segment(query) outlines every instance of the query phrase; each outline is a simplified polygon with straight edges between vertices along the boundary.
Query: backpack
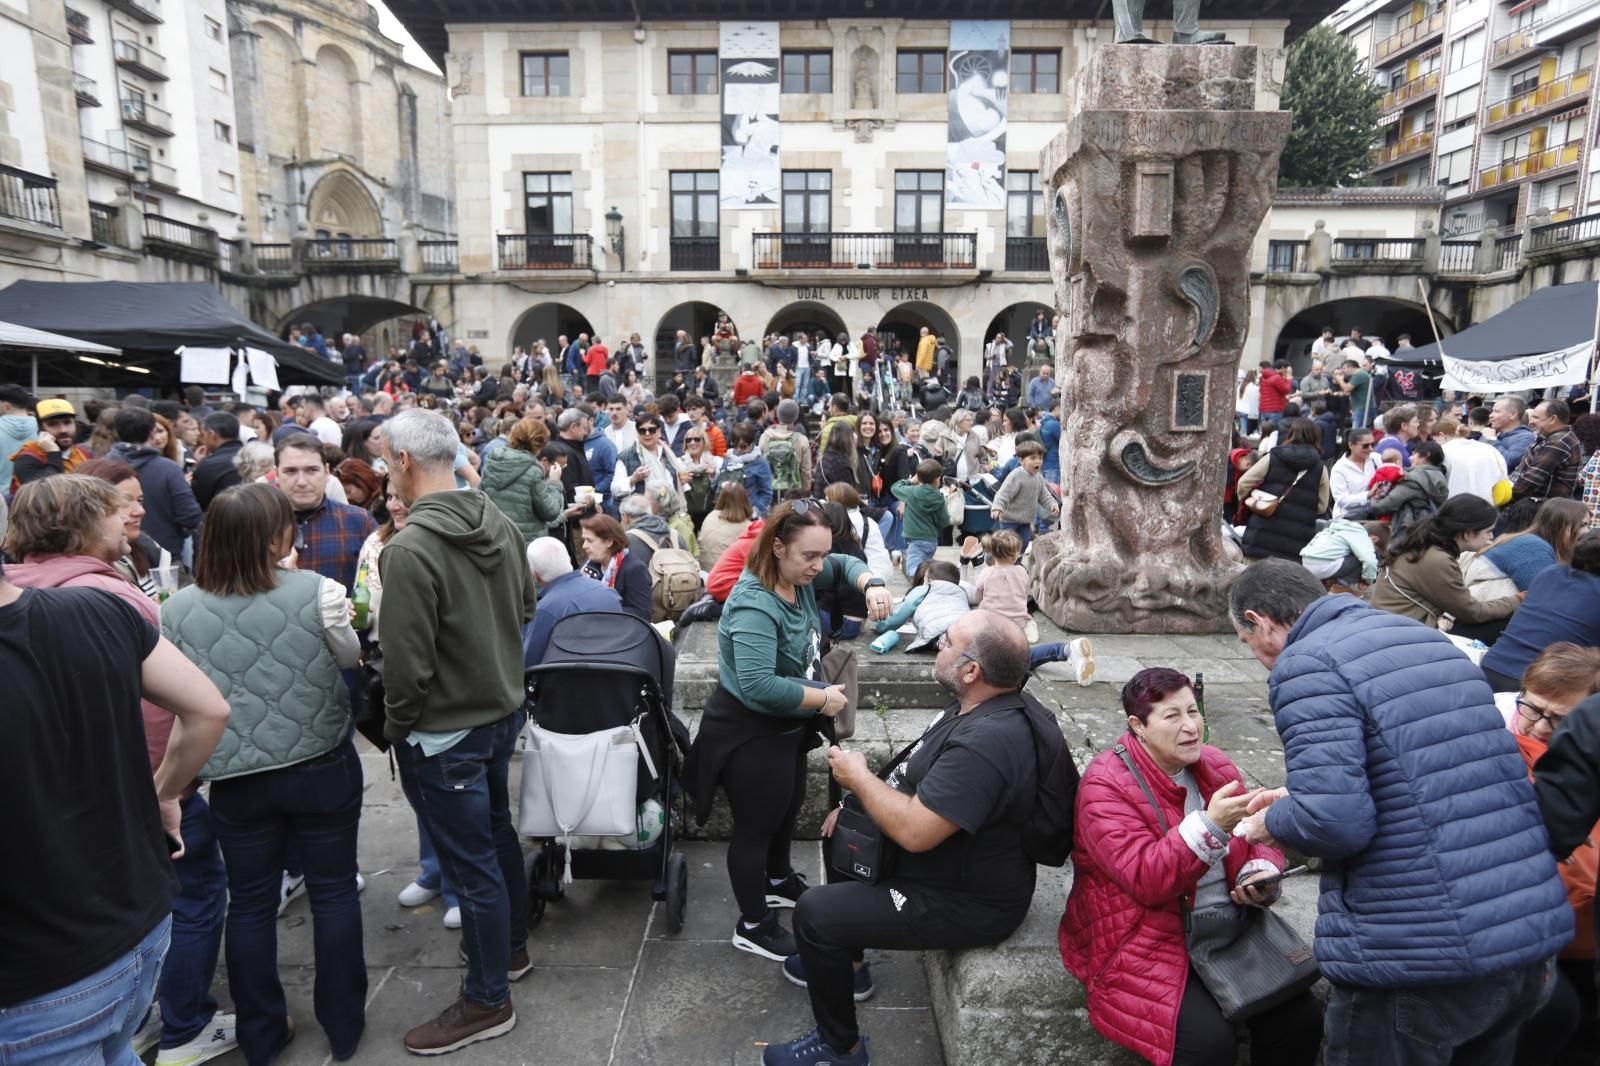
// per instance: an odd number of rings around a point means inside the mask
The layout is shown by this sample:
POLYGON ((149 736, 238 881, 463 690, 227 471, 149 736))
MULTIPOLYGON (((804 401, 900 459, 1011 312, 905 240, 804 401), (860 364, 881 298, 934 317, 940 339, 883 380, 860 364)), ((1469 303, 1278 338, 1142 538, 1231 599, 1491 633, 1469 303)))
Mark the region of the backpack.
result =
POLYGON ((667 620, 676 621, 686 609, 704 594, 705 588, 698 562, 682 545, 677 535, 672 534, 668 545, 663 546, 646 534, 635 530, 630 533, 652 547, 653 551, 648 567, 652 585, 652 622, 667 620))
POLYGON ((684 489, 685 500, 687 509, 691 515, 700 515, 708 513, 714 509, 717 487, 705 471, 697 469, 692 473, 689 483, 684 489))
POLYGON ((791 431, 789 435, 770 437, 763 451, 772 471, 773 492, 775 497, 780 497, 783 493, 798 487, 800 483, 800 466, 791 431))
POLYGON ((1035 807, 1019 827, 1023 852, 1036 864, 1059 868, 1065 864, 1073 848, 1075 800, 1080 776, 1057 720, 1028 692, 1018 692, 1015 701, 1004 698, 988 701, 968 714, 985 714, 1020 708, 1027 718, 1033 735, 1038 780, 1035 807))

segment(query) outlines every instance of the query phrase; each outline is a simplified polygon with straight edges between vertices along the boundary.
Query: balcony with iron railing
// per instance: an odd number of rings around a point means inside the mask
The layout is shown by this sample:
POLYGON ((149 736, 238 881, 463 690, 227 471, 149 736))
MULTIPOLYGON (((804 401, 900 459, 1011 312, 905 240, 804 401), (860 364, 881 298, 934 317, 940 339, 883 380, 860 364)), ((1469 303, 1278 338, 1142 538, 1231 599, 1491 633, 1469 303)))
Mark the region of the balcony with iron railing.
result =
MULTIPOLYGON (((754 269, 758 271, 793 270, 859 271, 864 270, 955 270, 970 271, 976 269, 976 233, 876 232, 872 233, 758 233, 753 236, 754 269)), ((1049 269, 1046 256, 1042 269, 1049 269)))
POLYGON ((218 258, 217 265, 219 270, 228 273, 238 274, 243 272, 244 267, 242 255, 242 246, 239 241, 231 239, 221 239, 218 243, 218 258))
POLYGON ((1480 170, 1478 177, 1479 190, 1503 186, 1538 174, 1576 165, 1580 159, 1583 141, 1581 135, 1564 144, 1505 161, 1498 165, 1480 170))
POLYGON ((80 73, 73 72, 73 83, 76 100, 78 107, 98 107, 102 104, 98 96, 98 86, 94 79, 80 73))
POLYGON ((1005 270, 1016 272, 1048 272, 1050 268, 1046 238, 1042 237, 1019 237, 1007 236, 1006 241, 1006 253, 1005 270))
POLYGON ((215 262, 220 256, 218 233, 210 228, 191 224, 157 214, 146 212, 143 216, 143 245, 148 253, 171 259, 201 262, 215 262))
POLYGON ((174 168, 139 155, 123 147, 106 144, 84 136, 82 140, 84 162, 87 167, 130 179, 134 176, 135 163, 141 159, 149 169, 151 184, 175 188, 176 172, 174 168))
POLYGON ((423 271, 432 274, 453 274, 459 270, 458 242, 454 240, 420 240, 418 244, 423 271))
POLYGON ((113 58, 117 65, 148 79, 162 81, 168 80, 167 62, 164 56, 134 40, 126 39, 118 39, 113 42, 113 58))
POLYGON ((15 220, 53 229, 61 229, 61 218, 56 179, 6 165, 0 165, 0 219, 15 220))
POLYGON ((298 266, 294 253, 294 246, 289 243, 256 243, 253 248, 256 268, 262 273, 275 274, 294 274, 298 272, 298 266))
POLYGON ((397 241, 392 238, 363 238, 333 237, 312 239, 305 242, 303 250, 303 265, 309 272, 328 273, 358 272, 367 273, 397 271, 400 264, 397 241))
POLYGON ((1488 65, 1492 68, 1517 59, 1534 50, 1536 46, 1535 26, 1528 26, 1516 30, 1495 40, 1491 46, 1488 65))
POLYGON ((1271 274, 1305 273, 1307 269, 1307 252, 1309 245, 1309 240, 1269 240, 1266 273, 1271 274))
POLYGON ((1600 240, 1600 214, 1588 214, 1546 224, 1528 227, 1528 249, 1530 253, 1547 251, 1567 245, 1600 240))
POLYGON ((1399 109, 1425 97, 1436 93, 1440 83, 1439 71, 1433 71, 1406 82, 1386 93, 1380 101, 1380 113, 1388 113, 1399 109))
POLYGON ((164 21, 159 0, 107 0, 108 5, 121 11, 146 24, 159 24, 164 21))
POLYGON ((505 234, 497 236, 499 270, 593 270, 592 237, 587 234, 505 234))
POLYGON ((1431 150, 1434 142, 1434 131, 1430 128, 1409 135, 1375 149, 1372 154, 1372 168, 1376 170, 1399 164, 1412 158, 1426 153, 1431 150))
POLYGON ((1490 104, 1485 118, 1485 130, 1534 117, 1560 106, 1571 106, 1587 97, 1592 81, 1592 72, 1586 68, 1490 104))
POLYGON ((158 136, 169 137, 173 135, 174 125, 171 113, 139 97, 123 97, 120 102, 123 124, 158 136))
POLYGON ((70 39, 75 43, 93 44, 93 39, 91 33, 89 16, 71 8, 66 8, 66 15, 67 31, 70 39))
MULTIPOLYGON (((714 236, 699 236, 693 237, 671 236, 669 240, 669 271, 695 271, 714 272, 721 269, 721 238, 714 236)), ((759 242, 762 235, 756 235, 755 240, 759 242)), ((808 238, 817 235, 805 234, 808 238)))
POLYGON ((1427 44, 1442 36, 1445 27, 1446 15, 1442 9, 1433 14, 1401 29, 1376 43, 1374 50, 1376 61, 1380 64, 1427 44))

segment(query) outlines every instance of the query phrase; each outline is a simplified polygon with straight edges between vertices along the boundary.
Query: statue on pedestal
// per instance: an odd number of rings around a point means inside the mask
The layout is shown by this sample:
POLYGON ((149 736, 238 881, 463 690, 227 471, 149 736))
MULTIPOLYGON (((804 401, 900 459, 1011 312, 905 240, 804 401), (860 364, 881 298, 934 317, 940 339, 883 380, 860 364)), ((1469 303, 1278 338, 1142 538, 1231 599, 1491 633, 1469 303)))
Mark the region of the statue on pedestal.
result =
MULTIPOLYGON (((1173 19, 1174 23, 1173 44, 1203 44, 1226 43, 1225 35, 1217 31, 1199 31, 1199 14, 1200 0, 1174 0, 1173 19)), ((1142 23, 1145 0, 1113 0, 1116 44, 1153 44, 1158 42, 1144 35, 1142 23)))

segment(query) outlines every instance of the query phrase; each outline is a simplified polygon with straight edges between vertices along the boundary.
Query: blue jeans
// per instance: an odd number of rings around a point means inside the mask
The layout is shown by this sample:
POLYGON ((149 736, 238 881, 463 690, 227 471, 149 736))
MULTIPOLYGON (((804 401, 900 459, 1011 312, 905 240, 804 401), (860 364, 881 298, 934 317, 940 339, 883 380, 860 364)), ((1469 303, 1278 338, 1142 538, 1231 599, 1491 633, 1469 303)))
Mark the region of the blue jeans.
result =
POLYGON ((906 576, 914 577, 917 569, 921 564, 933 558, 937 547, 936 541, 907 541, 903 558, 906 576))
POLYGON ((1020 538, 1023 548, 1026 549, 1032 538, 1032 529, 1029 523, 1008 522, 1003 520, 996 523, 996 528, 1013 532, 1020 538))
POLYGON ((181 831, 186 853, 174 863, 179 889, 173 903, 171 943, 160 978, 158 993, 162 1026, 160 1048, 177 1048, 200 1034, 218 1010, 210 991, 221 947, 228 900, 227 874, 216 836, 210 809, 204 797, 197 793, 183 801, 181 831))
POLYGON ((1334 983, 1325 1018, 1325 1066, 1383 1063, 1398 1066, 1497 1066, 1513 1061, 1519 1027, 1547 1001, 1556 976, 1552 959, 1543 963, 1458 984, 1379 988, 1346 986, 1334 983))
POLYGON ((82 1062, 110 1066, 142 1066, 132 1050, 132 1041, 149 1010, 171 934, 171 918, 165 918, 136 947, 101 970, 64 988, 0 1009, 0 1061, 10 1066, 76 1066, 82 1062))
POLYGON ((421 816, 417 782, 412 776, 402 776, 401 784, 404 795, 416 814, 418 835, 420 872, 415 881, 422 887, 441 891, 447 907, 453 908, 459 905, 458 896, 453 885, 444 879, 433 840, 421 816))
POLYGON ((363 952, 362 921, 356 883, 358 829, 364 776, 353 742, 348 738, 331 753, 305 763, 216 781, 211 786, 212 816, 226 862, 230 899, 226 925, 226 957, 230 989, 238 1015, 238 1044, 250 1066, 262 1066, 276 1056, 288 1036, 287 1008, 278 969, 277 912, 285 856, 290 840, 298 845, 312 917, 315 970, 314 1004, 316 1017, 327 1035, 335 1059, 353 1056, 363 1032, 368 981, 363 952))
POLYGON ((468 966, 462 994, 480 1007, 499 1008, 509 997, 508 969, 511 955, 526 948, 527 887, 523 856, 510 814, 507 769, 525 715, 518 711, 495 723, 475 728, 452 747, 430 758, 408 742, 393 746, 403 780, 410 778, 416 790, 418 814, 432 838, 444 876, 458 894, 468 966))

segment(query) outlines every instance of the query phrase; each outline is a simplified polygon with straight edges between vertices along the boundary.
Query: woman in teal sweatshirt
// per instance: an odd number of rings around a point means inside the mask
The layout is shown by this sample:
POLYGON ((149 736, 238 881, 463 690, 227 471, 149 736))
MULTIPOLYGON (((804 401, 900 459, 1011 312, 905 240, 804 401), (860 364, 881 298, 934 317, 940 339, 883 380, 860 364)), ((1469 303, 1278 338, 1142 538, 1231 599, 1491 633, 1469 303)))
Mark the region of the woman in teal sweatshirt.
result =
POLYGON ((719 686, 706 704, 686 773, 700 822, 706 820, 717 785, 726 791, 734 821, 727 859, 730 881, 742 914, 731 939, 735 947, 781 962, 797 950, 791 933, 778 922, 772 907, 792 907, 807 884, 789 863, 790 841, 804 795, 806 753, 820 743, 818 736, 847 705, 843 687, 826 684, 821 676, 823 628, 816 604, 816 586, 831 588, 847 582, 864 592, 872 619, 886 618, 893 601, 883 583, 859 559, 831 554, 832 532, 818 500, 780 503, 770 514, 725 605, 719 627, 719 686))

